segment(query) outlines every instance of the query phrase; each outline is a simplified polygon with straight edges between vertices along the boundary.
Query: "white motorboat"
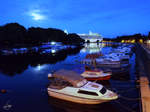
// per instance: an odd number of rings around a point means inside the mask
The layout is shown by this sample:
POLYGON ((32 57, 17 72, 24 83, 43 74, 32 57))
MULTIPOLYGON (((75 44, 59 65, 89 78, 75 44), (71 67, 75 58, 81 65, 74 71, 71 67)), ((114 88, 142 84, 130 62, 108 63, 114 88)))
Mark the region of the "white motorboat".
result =
POLYGON ((109 54, 104 57, 109 58, 110 58, 114 60, 114 59, 118 59, 118 61, 126 61, 124 60, 129 61, 130 57, 131 56, 124 54, 126 53, 111 53, 109 54))
POLYGON ((1 50, 2 55, 12 55, 13 53, 13 51, 11 50, 1 50))
POLYGON ((106 65, 115 66, 119 66, 120 68, 121 65, 120 60, 118 58, 114 58, 108 57, 106 58, 100 58, 96 59, 97 66, 98 65, 106 65))
POLYGON ((48 91, 49 96, 51 96, 60 99, 73 102, 84 104, 97 104, 101 103, 106 102, 117 99, 118 97, 119 96, 115 93, 105 88, 103 85, 96 83, 88 81, 82 77, 78 74, 72 71, 64 70, 60 70, 52 74, 49 74, 50 78, 51 76, 51 81, 47 89, 48 91))
POLYGON ((121 63, 119 58, 105 57, 100 57, 102 58, 90 59, 84 59, 80 62, 83 64, 90 65, 95 65, 101 67, 101 66, 112 67, 116 68, 121 67, 121 63))

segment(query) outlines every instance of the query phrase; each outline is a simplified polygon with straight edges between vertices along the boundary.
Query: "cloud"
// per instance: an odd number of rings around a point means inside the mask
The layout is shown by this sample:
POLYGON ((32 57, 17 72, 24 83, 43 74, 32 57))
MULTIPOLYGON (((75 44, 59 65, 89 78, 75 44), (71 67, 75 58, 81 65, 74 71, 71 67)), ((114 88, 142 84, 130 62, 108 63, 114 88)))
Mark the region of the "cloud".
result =
POLYGON ((47 17, 43 14, 42 14, 40 10, 32 10, 30 13, 30 17, 31 15, 32 19, 37 21, 41 20, 45 20, 46 18, 47 17))
POLYGON ((33 20, 38 21, 46 20, 47 18, 47 17, 43 12, 42 10, 38 9, 33 9, 35 10, 31 10, 27 12, 27 15, 31 17, 32 17, 33 20))
POLYGON ((31 17, 32 16, 34 17, 31 19, 36 20, 38 21, 39 20, 44 20, 45 18, 46 17, 40 14, 34 13, 35 12, 31 13, 31 17))

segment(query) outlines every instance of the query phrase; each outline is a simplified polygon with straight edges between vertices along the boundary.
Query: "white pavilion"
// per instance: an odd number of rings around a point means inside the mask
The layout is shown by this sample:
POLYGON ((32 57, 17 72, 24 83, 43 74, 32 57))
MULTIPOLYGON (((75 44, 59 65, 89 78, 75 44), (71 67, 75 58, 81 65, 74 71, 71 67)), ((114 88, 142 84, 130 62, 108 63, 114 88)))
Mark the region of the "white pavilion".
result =
POLYGON ((100 42, 104 39, 103 38, 100 34, 91 32, 90 30, 89 33, 90 34, 78 34, 81 38, 85 40, 86 43, 88 41, 93 42, 100 42))

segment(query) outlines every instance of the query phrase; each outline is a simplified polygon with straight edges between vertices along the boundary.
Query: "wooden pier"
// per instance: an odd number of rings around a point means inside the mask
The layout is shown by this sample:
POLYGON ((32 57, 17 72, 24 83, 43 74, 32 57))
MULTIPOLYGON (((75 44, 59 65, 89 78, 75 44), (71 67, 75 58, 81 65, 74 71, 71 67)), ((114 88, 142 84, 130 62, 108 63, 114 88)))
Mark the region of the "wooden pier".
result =
POLYGON ((142 108, 142 112, 150 112, 150 93, 149 82, 147 77, 141 76, 140 79, 140 86, 141 96, 142 108))

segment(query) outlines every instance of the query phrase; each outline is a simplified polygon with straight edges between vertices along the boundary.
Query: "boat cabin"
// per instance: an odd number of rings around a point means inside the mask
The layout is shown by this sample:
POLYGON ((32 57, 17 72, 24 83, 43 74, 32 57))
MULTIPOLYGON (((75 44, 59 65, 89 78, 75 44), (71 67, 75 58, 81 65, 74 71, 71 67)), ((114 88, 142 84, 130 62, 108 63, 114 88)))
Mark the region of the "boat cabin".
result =
POLYGON ((87 90, 89 91, 85 90, 81 90, 79 89, 78 93, 81 94, 95 96, 99 96, 99 92, 101 94, 105 94, 107 92, 106 88, 102 87, 103 88, 99 90, 101 91, 91 91, 87 90))

